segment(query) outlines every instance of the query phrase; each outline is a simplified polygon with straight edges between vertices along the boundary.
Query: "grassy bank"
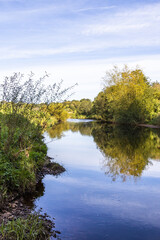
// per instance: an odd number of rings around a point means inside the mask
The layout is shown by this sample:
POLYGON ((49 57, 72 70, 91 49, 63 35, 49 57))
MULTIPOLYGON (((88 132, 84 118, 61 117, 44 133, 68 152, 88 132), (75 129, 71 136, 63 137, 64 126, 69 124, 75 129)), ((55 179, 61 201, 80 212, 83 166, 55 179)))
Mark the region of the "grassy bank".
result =
MULTIPOLYGON (((47 156, 47 147, 43 140, 42 134, 44 130, 42 126, 32 119, 32 121, 20 114, 4 114, 0 113, 0 134, 1 138, 0 145, 0 210, 2 218, 0 232, 1 239, 50 239, 50 235, 55 235, 55 232, 52 232, 52 226, 51 222, 48 222, 48 219, 39 214, 34 213, 33 216, 29 210, 29 208, 26 213, 26 205, 21 202, 22 207, 20 209, 20 204, 16 205, 17 210, 15 214, 13 214, 13 209, 9 206, 13 203, 15 199, 21 199, 27 193, 33 193, 36 189, 36 185, 39 180, 43 178, 45 174, 50 174, 57 175, 66 170, 57 163, 51 161, 47 156), (32 222, 34 228, 30 228, 32 222)), ((54 122, 52 122, 53 126, 54 122)))
POLYGON ((74 86, 66 88, 62 88, 63 81, 49 85, 44 81, 49 77, 46 72, 43 76, 37 79, 35 75, 32 72, 26 76, 20 73, 15 73, 9 77, 5 77, 0 87, 0 165, 0 219, 1 229, 0 227, 1 238, 6 239, 49 239, 51 231, 47 226, 48 223, 46 218, 42 218, 42 215, 38 214, 31 215, 30 211, 25 205, 22 197, 28 193, 30 194, 35 192, 37 183, 46 174, 51 174, 56 175, 66 170, 57 163, 52 162, 47 156, 47 147, 43 140, 43 134, 46 128, 54 126, 60 122, 66 120, 68 115, 61 103, 68 95, 68 93, 74 86), (33 222, 34 227, 31 226, 31 219, 33 222), (43 235, 46 231, 47 235, 43 235))
POLYGON ((46 215, 42 215, 38 213, 33 213, 23 218, 22 217, 9 221, 6 223, 3 222, 0 227, 0 239, 5 240, 31 240, 48 240, 52 235, 55 239, 57 236, 56 231, 53 230, 54 226, 54 225, 53 221, 49 220, 46 215))

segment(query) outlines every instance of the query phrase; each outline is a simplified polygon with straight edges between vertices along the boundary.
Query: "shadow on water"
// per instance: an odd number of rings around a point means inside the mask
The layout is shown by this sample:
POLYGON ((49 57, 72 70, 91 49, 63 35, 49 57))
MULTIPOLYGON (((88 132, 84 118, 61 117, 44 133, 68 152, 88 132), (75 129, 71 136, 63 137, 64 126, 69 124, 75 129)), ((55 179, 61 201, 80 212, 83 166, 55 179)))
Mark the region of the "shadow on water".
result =
POLYGON ((43 180, 41 180, 37 183, 36 188, 34 192, 25 194, 24 199, 24 203, 32 209, 36 208, 35 207, 35 202, 34 204, 35 199, 37 199, 43 196, 45 192, 45 187, 42 181, 43 180))
POLYGON ((98 148, 104 156, 104 159, 102 163, 102 168, 105 173, 111 177, 114 182, 117 177, 121 177, 124 182, 129 176, 136 178, 141 176, 143 171, 147 166, 152 164, 151 160, 160 160, 160 134, 159 130, 146 128, 120 125, 108 125, 99 123, 94 121, 88 122, 81 122, 67 122, 63 124, 60 124, 54 128, 48 130, 48 133, 51 138, 61 138, 64 132, 69 130, 73 132, 78 132, 84 136, 92 136, 98 148))

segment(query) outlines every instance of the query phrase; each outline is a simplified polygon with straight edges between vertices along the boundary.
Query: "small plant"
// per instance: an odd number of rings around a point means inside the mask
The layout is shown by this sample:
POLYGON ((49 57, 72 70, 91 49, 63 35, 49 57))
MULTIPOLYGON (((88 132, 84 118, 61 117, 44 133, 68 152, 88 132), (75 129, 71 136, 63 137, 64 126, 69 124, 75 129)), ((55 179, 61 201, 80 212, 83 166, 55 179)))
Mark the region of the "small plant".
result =
POLYGON ((9 221, 6 223, 3 222, 0 227, 0 239, 5 240, 49 240, 51 236, 56 237, 56 233, 53 229, 54 227, 54 223, 50 220, 46 214, 42 215, 39 213, 34 213, 30 215, 25 219, 21 218, 19 218, 15 220, 9 221))

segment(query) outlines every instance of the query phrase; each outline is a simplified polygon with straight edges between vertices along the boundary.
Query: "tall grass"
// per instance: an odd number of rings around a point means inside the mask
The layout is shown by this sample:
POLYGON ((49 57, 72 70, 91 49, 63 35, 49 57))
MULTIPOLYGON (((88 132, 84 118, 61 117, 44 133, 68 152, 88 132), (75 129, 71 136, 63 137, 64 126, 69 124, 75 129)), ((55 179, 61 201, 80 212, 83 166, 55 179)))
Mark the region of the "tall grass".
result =
POLYGON ((54 224, 52 221, 48 220, 47 219, 46 215, 40 215, 39 213, 35 213, 30 215, 25 219, 21 218, 19 218, 15 220, 9 221, 6 223, 3 222, 0 227, 0 239, 5 240, 49 240, 51 236, 56 237, 55 231, 53 231, 54 224))

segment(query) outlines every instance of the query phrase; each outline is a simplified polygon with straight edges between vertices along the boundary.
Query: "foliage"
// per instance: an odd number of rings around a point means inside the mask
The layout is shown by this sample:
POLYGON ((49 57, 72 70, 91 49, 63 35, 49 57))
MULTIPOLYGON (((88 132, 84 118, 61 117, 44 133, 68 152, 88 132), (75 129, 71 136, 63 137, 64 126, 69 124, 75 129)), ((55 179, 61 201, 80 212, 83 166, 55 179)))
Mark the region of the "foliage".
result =
POLYGON ((30 74, 28 79, 26 80, 23 75, 15 73, 12 77, 6 77, 0 87, 0 135, 1 139, 0 144, 0 192, 1 208, 8 194, 12 194, 15 190, 18 194, 23 194, 26 192, 34 191, 36 183, 36 175, 38 171, 40 171, 44 164, 47 152, 47 148, 43 141, 42 134, 46 126, 55 124, 55 123, 66 120, 67 116, 62 104, 56 102, 64 99, 72 87, 65 89, 61 89, 62 82, 57 84, 49 85, 45 87, 43 82, 49 76, 46 74, 38 80, 34 80, 34 74, 30 74), (54 101, 54 103, 50 103, 54 101))
MULTIPOLYGON (((62 82, 57 84, 49 85, 45 87, 43 82, 48 75, 46 75, 36 81, 32 78, 35 76, 31 73, 28 80, 25 80, 23 75, 15 73, 12 77, 6 77, 0 87, 0 139, 1 137, 0 146, 0 209, 3 209, 5 202, 8 202, 9 197, 21 196, 27 192, 31 193, 35 191, 37 180, 36 182, 37 173, 42 170, 47 161, 46 160, 47 148, 43 141, 43 137, 42 134, 45 128, 61 121, 65 121, 68 116, 62 104, 57 102, 65 98, 71 88, 61 89, 62 82)), ((41 215, 32 214, 26 219, 20 218, 9 222, 0 226, 0 239, 49 239, 52 234, 51 228, 53 227, 51 222, 46 224, 41 215)), ((51 170, 58 173, 59 168, 59 164, 52 164, 52 168, 51 170)), ((63 166, 60 171, 64 170, 63 166)))
POLYGON ((91 114, 92 104, 91 100, 89 99, 81 99, 80 102, 80 104, 78 108, 78 114, 83 115, 89 116, 91 114))
POLYGON ((80 100, 65 101, 63 104, 68 113, 71 118, 77 118, 79 119, 90 118, 92 114, 92 103, 90 99, 82 99, 79 101, 80 100))
POLYGON ((110 106, 106 91, 104 90, 105 91, 101 91, 95 99, 94 98, 92 113, 92 117, 96 119, 105 120, 109 122, 113 120, 113 112, 110 106))
POLYGON ((15 115, 18 119, 19 115, 22 115, 30 121, 39 124, 44 128, 49 120, 53 120, 53 124, 56 121, 63 121, 67 119, 67 115, 62 106, 64 105, 57 103, 66 100, 69 96, 69 94, 75 85, 67 88, 62 88, 63 81, 49 85, 44 84, 46 80, 49 77, 46 72, 45 75, 37 80, 32 72, 28 77, 28 79, 25 78, 25 76, 19 73, 16 73, 11 76, 5 78, 2 84, 0 84, 0 112, 3 114, 10 114, 11 117, 15 115), (53 111, 50 109, 54 107, 56 116, 53 116, 53 111))
POLYGON ((136 69, 132 70, 126 66, 120 71, 116 66, 112 70, 106 73, 104 80, 105 86, 103 91, 95 98, 94 103, 94 111, 97 116, 101 119, 108 121, 124 123, 144 123, 149 122, 154 119, 157 115, 160 109, 160 88, 156 84, 153 86, 151 85, 141 69, 137 67, 136 69))
POLYGON ((41 215, 37 213, 36 213, 29 215, 26 219, 22 218, 19 218, 15 220, 9 221, 5 224, 4 222, 0 227, 0 238, 3 240, 32 240, 49 240, 51 236, 55 236, 55 232, 51 230, 54 226, 54 225, 51 221, 47 220, 46 216, 41 215))
POLYGON ((47 73, 45 73, 45 75, 41 77, 37 80, 34 79, 34 75, 32 72, 28 77, 28 79, 25 79, 23 74, 17 73, 16 73, 9 77, 5 77, 5 78, 3 82, 0 86, 1 97, 2 105, 4 102, 11 103, 17 103, 18 105, 11 106, 11 111, 15 111, 15 107, 19 107, 23 103, 30 104, 46 103, 57 102, 63 101, 69 97, 68 92, 68 91, 72 89, 75 85, 64 89, 62 89, 62 85, 63 81, 61 81, 58 83, 53 83, 55 84, 45 86, 44 84, 45 80, 49 77, 47 73))
POLYGON ((50 105, 49 103, 48 110, 48 111, 52 118, 54 116, 57 120, 57 122, 64 122, 68 117, 68 113, 65 109, 64 105, 61 103, 51 103, 50 105))
POLYGON ((21 116, 18 117, 19 122, 15 123, 13 121, 14 129, 9 126, 13 123, 9 119, 15 120, 14 116, 7 115, 3 116, 3 122, 1 122, 1 128, 0 133, 1 137, 0 148, 0 188, 7 187, 7 192, 17 191, 21 193, 34 190, 36 182, 36 173, 44 164, 45 158, 47 151, 47 146, 43 143, 41 133, 41 128, 30 122, 25 118, 21 116))

